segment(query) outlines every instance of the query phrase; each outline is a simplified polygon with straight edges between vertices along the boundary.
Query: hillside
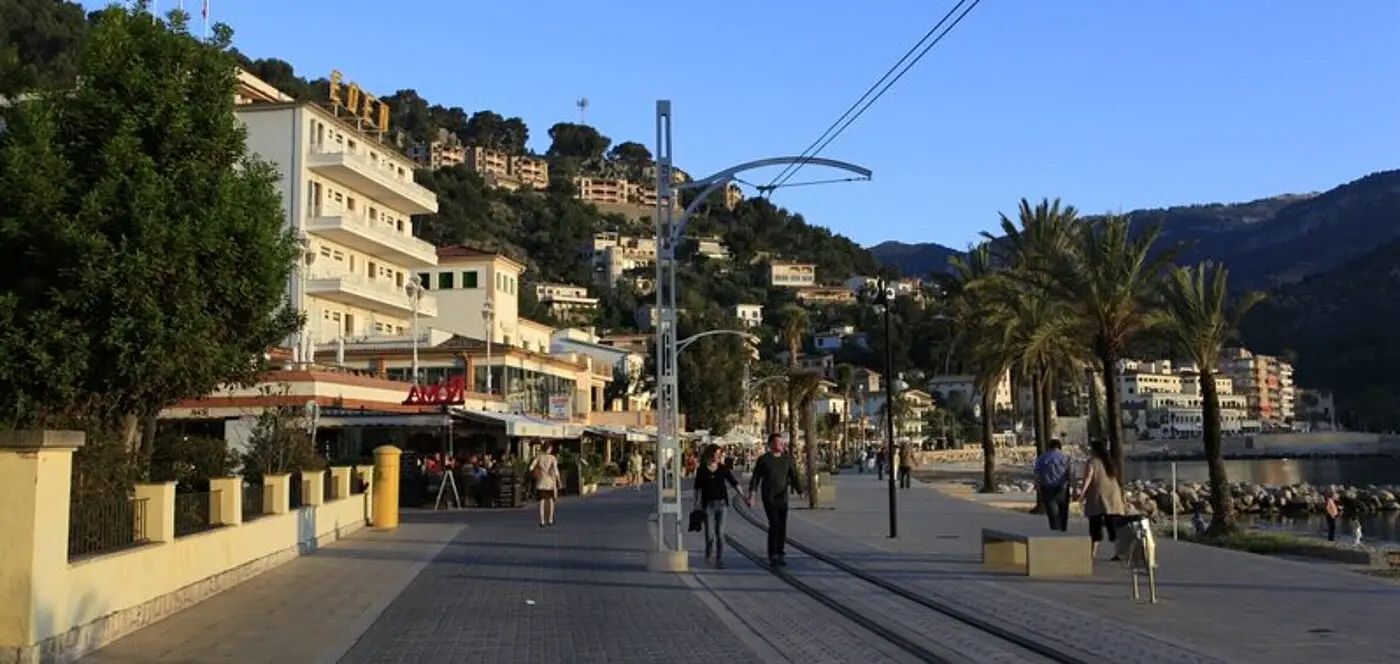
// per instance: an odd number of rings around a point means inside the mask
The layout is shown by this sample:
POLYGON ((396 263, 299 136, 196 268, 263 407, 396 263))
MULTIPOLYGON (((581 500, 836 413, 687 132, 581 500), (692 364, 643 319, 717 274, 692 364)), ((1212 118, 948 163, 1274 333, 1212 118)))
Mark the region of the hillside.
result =
POLYGON ((1297 355, 1297 381, 1301 384, 1335 390, 1343 416, 1357 425, 1384 430, 1400 429, 1400 347, 1394 336, 1400 328, 1400 299, 1394 295, 1400 288, 1400 240, 1393 241, 1336 270, 1306 278, 1300 282, 1279 287, 1249 317, 1242 331, 1244 342, 1261 352, 1279 354, 1291 351, 1297 355))
MULTIPOLYGON (((1264 290, 1342 267, 1381 245, 1400 237, 1400 170, 1374 173, 1321 194, 1283 195, 1244 203, 1193 205, 1151 210, 1137 210, 1128 214, 1139 223, 1160 225, 1163 246, 1184 245, 1183 261, 1215 260, 1230 266, 1234 287, 1264 290)), ((909 274, 924 274, 943 267, 955 250, 935 243, 909 244, 890 241, 870 248, 876 258, 909 274)))

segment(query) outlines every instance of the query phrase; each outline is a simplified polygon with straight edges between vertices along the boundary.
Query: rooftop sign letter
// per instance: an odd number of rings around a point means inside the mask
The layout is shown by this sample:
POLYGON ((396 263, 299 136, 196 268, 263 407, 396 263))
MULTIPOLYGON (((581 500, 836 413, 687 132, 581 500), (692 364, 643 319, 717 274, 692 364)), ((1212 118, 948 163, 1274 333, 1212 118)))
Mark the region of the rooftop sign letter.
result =
POLYGON ((347 110, 351 116, 363 121, 383 132, 390 131, 390 111, 388 105, 375 96, 364 91, 355 83, 346 84, 342 73, 337 70, 332 70, 328 84, 328 99, 335 108, 347 110))

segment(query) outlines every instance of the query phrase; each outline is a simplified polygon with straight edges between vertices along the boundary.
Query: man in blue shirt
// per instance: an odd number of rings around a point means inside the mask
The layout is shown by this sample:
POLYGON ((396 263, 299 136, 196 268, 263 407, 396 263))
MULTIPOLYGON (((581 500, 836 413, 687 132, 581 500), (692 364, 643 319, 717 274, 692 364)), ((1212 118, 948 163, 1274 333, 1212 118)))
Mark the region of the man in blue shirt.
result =
POLYGON ((1067 531, 1070 494, 1070 485, 1072 480, 1071 463, 1069 456, 1062 451, 1059 439, 1051 439, 1047 445, 1047 450, 1036 461, 1034 465, 1035 480, 1040 501, 1044 508, 1051 530, 1067 531))

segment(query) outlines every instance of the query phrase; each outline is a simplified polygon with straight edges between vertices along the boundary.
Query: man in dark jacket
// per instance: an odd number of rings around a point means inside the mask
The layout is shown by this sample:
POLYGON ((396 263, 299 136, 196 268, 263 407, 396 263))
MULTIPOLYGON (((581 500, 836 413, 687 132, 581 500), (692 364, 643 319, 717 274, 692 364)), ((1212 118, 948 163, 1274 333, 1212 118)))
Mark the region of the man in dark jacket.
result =
POLYGON ((781 435, 773 432, 768 439, 769 452, 760 457, 754 465, 748 491, 748 500, 752 501, 754 491, 759 490, 768 523, 767 553, 770 565, 784 566, 789 492, 801 495, 803 491, 793 459, 784 454, 784 443, 781 435))

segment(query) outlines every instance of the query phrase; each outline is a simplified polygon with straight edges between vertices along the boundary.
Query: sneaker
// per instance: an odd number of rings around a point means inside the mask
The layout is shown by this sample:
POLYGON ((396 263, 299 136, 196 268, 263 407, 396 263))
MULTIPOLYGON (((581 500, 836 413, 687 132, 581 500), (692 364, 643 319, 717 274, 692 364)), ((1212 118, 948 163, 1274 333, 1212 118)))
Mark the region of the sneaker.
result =
POLYGON ((780 567, 786 567, 785 555, 781 555, 776 558, 776 565, 780 567))
POLYGON ((724 569, 725 566, 721 558, 716 557, 713 564, 716 569, 724 569))

